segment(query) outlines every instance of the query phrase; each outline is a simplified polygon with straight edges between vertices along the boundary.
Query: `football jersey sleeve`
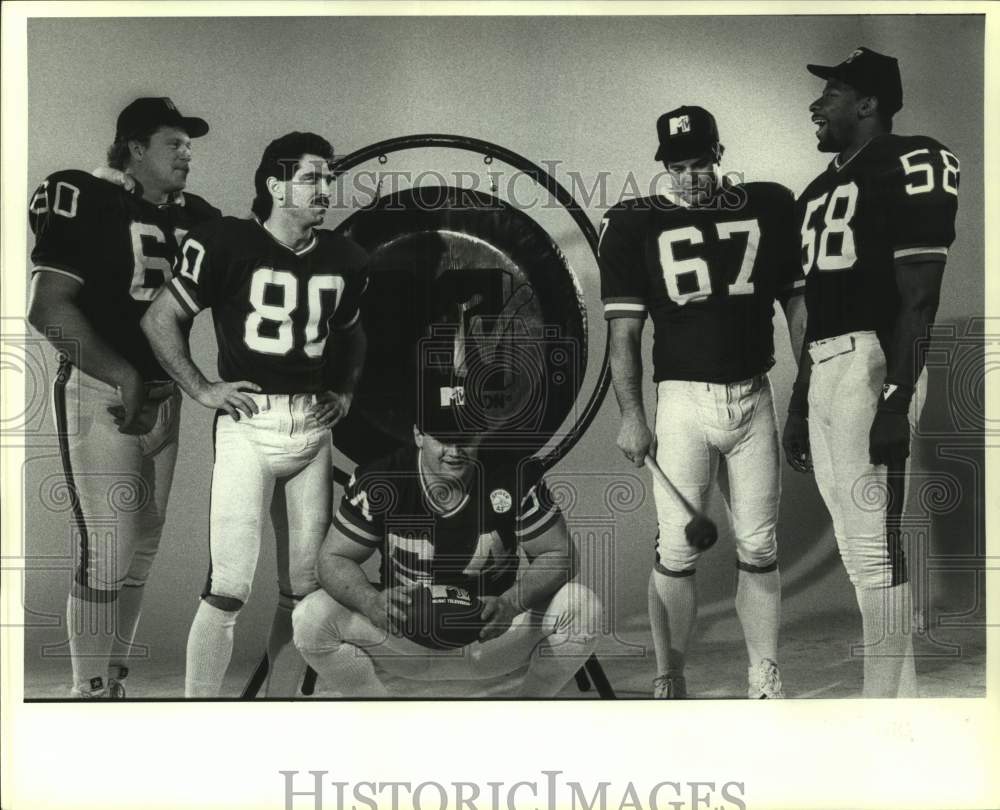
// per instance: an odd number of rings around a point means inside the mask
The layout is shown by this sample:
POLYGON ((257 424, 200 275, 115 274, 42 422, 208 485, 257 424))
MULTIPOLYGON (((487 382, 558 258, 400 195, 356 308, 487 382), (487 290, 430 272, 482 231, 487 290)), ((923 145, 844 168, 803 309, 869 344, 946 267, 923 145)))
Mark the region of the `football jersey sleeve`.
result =
POLYGON ((644 270, 643 235, 635 225, 638 213, 625 208, 616 208, 607 212, 600 226, 598 249, 601 283, 601 294, 606 319, 628 317, 644 319, 647 313, 647 286, 644 270))
POLYGON ((376 477, 363 474, 359 468, 352 476, 342 496, 338 510, 332 523, 343 535, 368 548, 376 549, 382 546, 384 535, 384 510, 377 508, 387 494, 384 489, 387 484, 376 477))
POLYGON ((30 225, 35 237, 35 244, 31 254, 33 272, 44 271, 56 272, 73 278, 84 285, 101 268, 98 253, 101 242, 100 230, 102 201, 100 182, 81 172, 68 171, 53 173, 41 183, 31 198, 28 212, 30 225))
POLYGON ((201 227, 191 231, 182 242, 175 265, 175 271, 167 287, 184 310, 193 318, 203 309, 211 307, 218 299, 219 276, 226 263, 218 247, 219 241, 214 238, 211 228, 201 227))
POLYGON ((519 543, 528 542, 542 535, 558 521, 561 511, 555 502, 543 479, 539 479, 535 484, 528 489, 522 498, 515 519, 515 535, 519 543))
POLYGON ((888 167, 883 186, 888 197, 886 203, 890 244, 896 261, 921 261, 930 259, 945 260, 955 236, 955 219, 957 210, 959 175, 959 160, 952 152, 933 141, 927 140, 902 146, 896 155, 894 163, 888 167))
POLYGON ((776 297, 784 307, 792 296, 804 293, 806 281, 800 256, 801 235, 797 226, 795 198, 791 191, 783 187, 779 187, 779 192, 773 206, 776 251, 777 275, 776 297))

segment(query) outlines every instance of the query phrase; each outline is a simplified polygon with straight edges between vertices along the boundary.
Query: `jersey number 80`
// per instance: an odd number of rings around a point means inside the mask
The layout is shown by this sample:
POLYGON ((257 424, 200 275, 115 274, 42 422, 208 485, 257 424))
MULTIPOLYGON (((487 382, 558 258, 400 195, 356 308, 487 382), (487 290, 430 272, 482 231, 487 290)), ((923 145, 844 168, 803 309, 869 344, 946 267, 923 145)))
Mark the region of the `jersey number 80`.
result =
MULTIPOLYGON (((307 283, 307 316, 302 335, 297 337, 292 315, 297 311, 299 280, 292 272, 262 266, 254 269, 249 290, 249 302, 252 309, 246 318, 244 328, 244 341, 248 348, 259 353, 281 356, 289 354, 299 345, 308 358, 322 357, 329 331, 328 324, 337 310, 345 285, 343 277, 335 274, 320 274, 309 276, 307 283), (274 301, 275 293, 268 291, 280 289, 280 304, 274 301), (266 323, 278 325, 276 330, 272 327, 263 332, 262 328, 266 323), (323 304, 331 298, 323 293, 332 293, 332 303, 323 304)), ((196 239, 189 238, 185 244, 179 273, 198 285, 205 248, 196 239)))

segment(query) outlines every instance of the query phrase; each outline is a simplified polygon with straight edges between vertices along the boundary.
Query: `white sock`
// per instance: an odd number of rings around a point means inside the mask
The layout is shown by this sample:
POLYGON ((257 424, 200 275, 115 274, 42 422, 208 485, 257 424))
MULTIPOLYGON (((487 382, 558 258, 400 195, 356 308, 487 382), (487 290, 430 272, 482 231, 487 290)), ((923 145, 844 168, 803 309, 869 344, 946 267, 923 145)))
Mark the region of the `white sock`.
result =
POLYGON ((916 696, 916 686, 912 642, 912 601, 909 583, 889 588, 858 588, 857 595, 863 619, 864 655, 864 697, 916 696))
POLYGON ((70 593, 67 602, 67 628, 73 675, 73 688, 82 691, 90 691, 107 687, 109 659, 113 638, 116 606, 114 601, 91 601, 80 598, 70 593))
POLYGON ((265 697, 293 697, 299 693, 307 664, 292 642, 293 633, 292 612, 296 603, 294 598, 281 594, 276 608, 268 641, 267 651, 269 667, 264 689, 265 697))
POLYGON ((232 656, 235 621, 239 611, 223 611, 202 599, 188 635, 186 655, 185 697, 218 697, 232 656))
POLYGON ((750 572, 739 568, 737 591, 735 605, 745 638, 750 667, 755 668, 765 657, 777 663, 777 649, 780 618, 780 599, 781 595, 780 576, 777 569, 768 573, 750 572))
POLYGON ((301 651, 305 661, 316 670, 319 677, 331 688, 348 697, 384 697, 390 694, 377 675, 371 658, 359 647, 346 643, 342 643, 333 650, 311 651, 301 651))
POLYGON ((651 625, 656 652, 659 675, 668 674, 682 675, 684 671, 686 652, 693 630, 697 614, 696 587, 695 575, 676 577, 664 575, 654 569, 651 573, 651 587, 649 596, 651 625))
MULTIPOLYGON (((126 586, 122 588, 116 601, 116 616, 115 635, 110 656, 110 663, 113 668, 128 667, 137 627, 141 613, 142 604, 144 593, 144 586, 126 586)), ((114 670, 112 676, 117 677, 114 670)))
POLYGON ((912 634, 907 637, 907 647, 904 653, 904 659, 898 687, 896 697, 901 698, 914 698, 919 697, 915 669, 912 634))

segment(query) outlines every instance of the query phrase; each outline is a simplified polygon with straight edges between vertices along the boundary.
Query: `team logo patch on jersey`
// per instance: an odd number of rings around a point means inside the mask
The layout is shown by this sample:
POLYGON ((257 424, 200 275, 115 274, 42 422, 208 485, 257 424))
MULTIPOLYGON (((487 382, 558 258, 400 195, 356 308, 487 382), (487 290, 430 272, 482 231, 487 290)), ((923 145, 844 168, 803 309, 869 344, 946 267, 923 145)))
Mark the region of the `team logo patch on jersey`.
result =
POLYGON ((676 135, 680 133, 685 133, 690 132, 690 120, 688 115, 684 115, 669 119, 669 131, 670 135, 676 135))
POLYGON ((494 512, 501 514, 508 512, 512 506, 512 497, 510 492, 503 488, 499 488, 490 493, 490 499, 494 512))
POLYGON ((894 384, 889 384, 887 383, 883 385, 882 396, 884 400, 888 400, 892 395, 898 388, 898 386, 894 384))

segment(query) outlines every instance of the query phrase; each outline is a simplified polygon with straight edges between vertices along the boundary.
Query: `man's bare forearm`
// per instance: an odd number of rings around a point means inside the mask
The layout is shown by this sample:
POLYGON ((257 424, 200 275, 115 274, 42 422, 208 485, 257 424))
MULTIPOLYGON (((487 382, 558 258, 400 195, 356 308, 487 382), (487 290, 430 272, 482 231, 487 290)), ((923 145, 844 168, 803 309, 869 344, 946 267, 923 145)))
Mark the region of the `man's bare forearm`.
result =
POLYGON ((645 413, 642 388, 641 329, 627 323, 625 319, 615 319, 610 323, 611 334, 610 363, 613 386, 622 416, 637 416, 645 423, 645 413))
POLYGON ((540 554, 533 559, 515 584, 504 593, 505 597, 520 610, 525 611, 545 604, 558 590, 575 576, 576 572, 575 558, 572 552, 560 551, 548 551, 540 554))
MULTIPOLYGON (((138 371, 100 336, 74 301, 57 298, 48 298, 43 294, 39 294, 35 286, 28 312, 28 322, 57 349, 65 353, 69 361, 86 374, 117 388, 131 375, 138 376, 138 371)), ((43 283, 36 279, 35 284, 43 283)))
POLYGON ((374 602, 378 596, 378 591, 368 579, 358 562, 346 556, 328 552, 320 554, 317 564, 317 573, 320 584, 329 595, 339 603, 350 609, 368 616, 374 602))
POLYGON ((168 302, 155 301, 141 321, 142 328, 148 339, 157 359, 170 375, 190 397, 197 400, 200 394, 209 383, 195 364, 190 354, 189 333, 190 321, 179 316, 176 309, 168 302))
POLYGON ((907 387, 912 390, 925 365, 925 352, 918 351, 921 340, 926 341, 936 316, 944 267, 944 262, 923 262, 896 267, 897 286, 900 294, 900 305, 894 327, 886 346, 887 360, 886 382, 907 387))

